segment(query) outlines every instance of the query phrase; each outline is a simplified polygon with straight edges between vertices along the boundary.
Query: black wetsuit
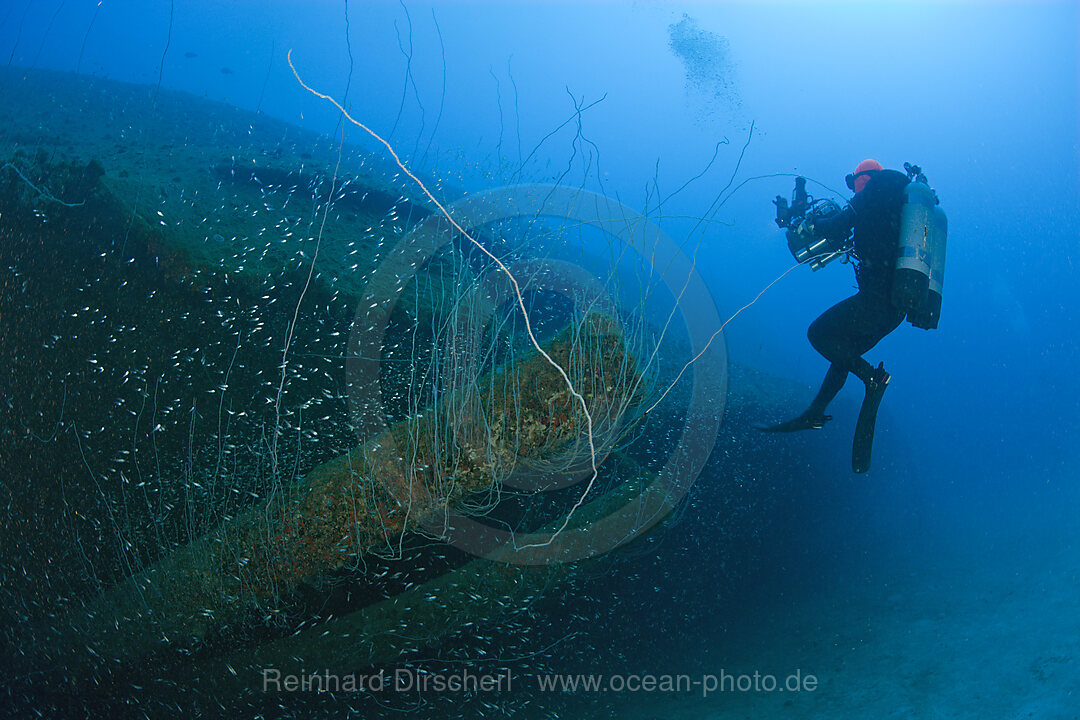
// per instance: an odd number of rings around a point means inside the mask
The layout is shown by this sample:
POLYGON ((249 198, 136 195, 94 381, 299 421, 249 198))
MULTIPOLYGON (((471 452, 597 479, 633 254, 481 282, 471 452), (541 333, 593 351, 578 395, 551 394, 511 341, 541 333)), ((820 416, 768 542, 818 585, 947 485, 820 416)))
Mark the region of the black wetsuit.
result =
MULTIPOLYGON (((816 221, 814 235, 844 242, 854 232, 854 254, 856 261, 857 294, 831 307, 812 323, 808 331, 809 340, 815 349, 830 361, 830 367, 817 394, 806 411, 794 419, 761 429, 770 432, 789 432, 821 427, 832 417, 825 414, 827 407, 842 388, 849 374, 855 374, 866 386, 866 398, 874 401, 868 405, 864 399, 863 409, 872 408, 869 422, 871 439, 873 416, 890 377, 883 367, 874 368, 862 356, 903 322, 905 313, 894 307, 891 301, 892 280, 899 243, 900 216, 904 189, 909 181, 907 176, 895 171, 873 171, 862 191, 856 194, 842 212, 816 221)), ((857 458, 853 450, 853 468, 863 473, 869 462, 869 441, 864 438, 859 447, 861 453, 857 458)), ((860 426, 864 413, 860 410, 860 426)))
POLYGON ((815 234, 830 238, 846 239, 854 228, 854 251, 858 292, 827 310, 809 326, 808 337, 814 348, 833 364, 862 377, 868 364, 861 357, 903 322, 905 314, 893 306, 891 299, 892 279, 898 249, 900 216, 904 188, 910 181, 905 174, 890 169, 872 173, 863 190, 855 195, 843 211, 815 223, 815 234))

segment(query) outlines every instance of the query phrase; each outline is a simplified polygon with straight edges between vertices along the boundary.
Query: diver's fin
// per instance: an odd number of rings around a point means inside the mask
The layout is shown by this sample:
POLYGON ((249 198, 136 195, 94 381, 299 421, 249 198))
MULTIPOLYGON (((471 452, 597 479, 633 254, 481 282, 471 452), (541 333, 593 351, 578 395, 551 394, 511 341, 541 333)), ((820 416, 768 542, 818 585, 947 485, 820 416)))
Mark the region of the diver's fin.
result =
POLYGON ((866 392, 859 415, 854 436, 852 456, 852 468, 855 473, 864 473, 869 470, 871 461, 871 454, 877 415, 881 400, 891 378, 888 372, 884 370, 883 363, 874 370, 870 380, 867 384, 866 392))
POLYGON ((772 426, 753 426, 757 429, 764 432, 779 433, 793 432, 811 429, 819 429, 832 419, 832 415, 811 415, 808 411, 795 418, 772 426))

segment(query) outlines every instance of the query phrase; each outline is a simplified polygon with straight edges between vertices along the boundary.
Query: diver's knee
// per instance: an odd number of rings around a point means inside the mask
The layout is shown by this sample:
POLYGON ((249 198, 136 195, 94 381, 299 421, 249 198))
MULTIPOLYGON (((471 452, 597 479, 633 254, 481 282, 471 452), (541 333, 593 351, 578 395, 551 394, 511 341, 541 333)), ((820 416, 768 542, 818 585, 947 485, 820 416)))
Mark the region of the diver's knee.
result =
POLYGON ((814 321, 809 327, 807 331, 807 338, 814 349, 824 356, 828 357, 827 350, 830 344, 827 340, 827 333, 823 330, 818 321, 814 321))
POLYGON ((847 366, 847 356, 844 343, 830 333, 815 329, 812 325, 807 334, 808 339, 813 347, 820 355, 831 363, 847 366))

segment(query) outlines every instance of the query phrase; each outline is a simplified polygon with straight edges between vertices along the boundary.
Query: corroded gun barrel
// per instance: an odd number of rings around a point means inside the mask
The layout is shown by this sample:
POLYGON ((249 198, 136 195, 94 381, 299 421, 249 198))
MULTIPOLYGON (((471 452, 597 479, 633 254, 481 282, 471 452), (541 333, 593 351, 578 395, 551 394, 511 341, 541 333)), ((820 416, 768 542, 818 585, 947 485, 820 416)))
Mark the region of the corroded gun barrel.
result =
MULTIPOLYGON (((363 555, 385 549, 411 530, 438 528, 438 519, 468 495, 488 489, 511 467, 571 447, 579 453, 586 424, 580 401, 574 398, 559 370, 537 353, 514 363, 510 372, 494 371, 502 380, 477 383, 490 389, 476 398, 474 411, 456 419, 465 426, 454 444, 441 443, 446 419, 438 406, 395 426, 367 443, 310 470, 300 483, 267 498, 72 612, 59 632, 68 648, 87 661, 81 650, 110 662, 133 662, 165 648, 182 649, 203 640, 214 628, 244 620, 250 612, 265 612, 300 586, 357 563, 363 555)), ((585 398, 595 429, 613 427, 632 394, 636 379, 623 337, 608 318, 592 316, 576 332, 564 331, 547 346, 548 355, 569 373, 576 390, 585 398)))

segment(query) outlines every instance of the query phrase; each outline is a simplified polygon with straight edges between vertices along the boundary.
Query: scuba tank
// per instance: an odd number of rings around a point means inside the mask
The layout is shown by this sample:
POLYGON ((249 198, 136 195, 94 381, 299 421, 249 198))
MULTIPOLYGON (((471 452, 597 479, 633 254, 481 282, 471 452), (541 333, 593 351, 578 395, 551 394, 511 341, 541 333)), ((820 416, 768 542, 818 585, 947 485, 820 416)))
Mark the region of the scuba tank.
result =
POLYGON ((912 181, 904 188, 904 202, 901 208, 898 254, 893 278, 892 301, 897 308, 907 313, 907 320, 917 327, 924 329, 936 329, 940 318, 946 250, 947 219, 936 195, 919 167, 905 163, 904 167, 912 181))

